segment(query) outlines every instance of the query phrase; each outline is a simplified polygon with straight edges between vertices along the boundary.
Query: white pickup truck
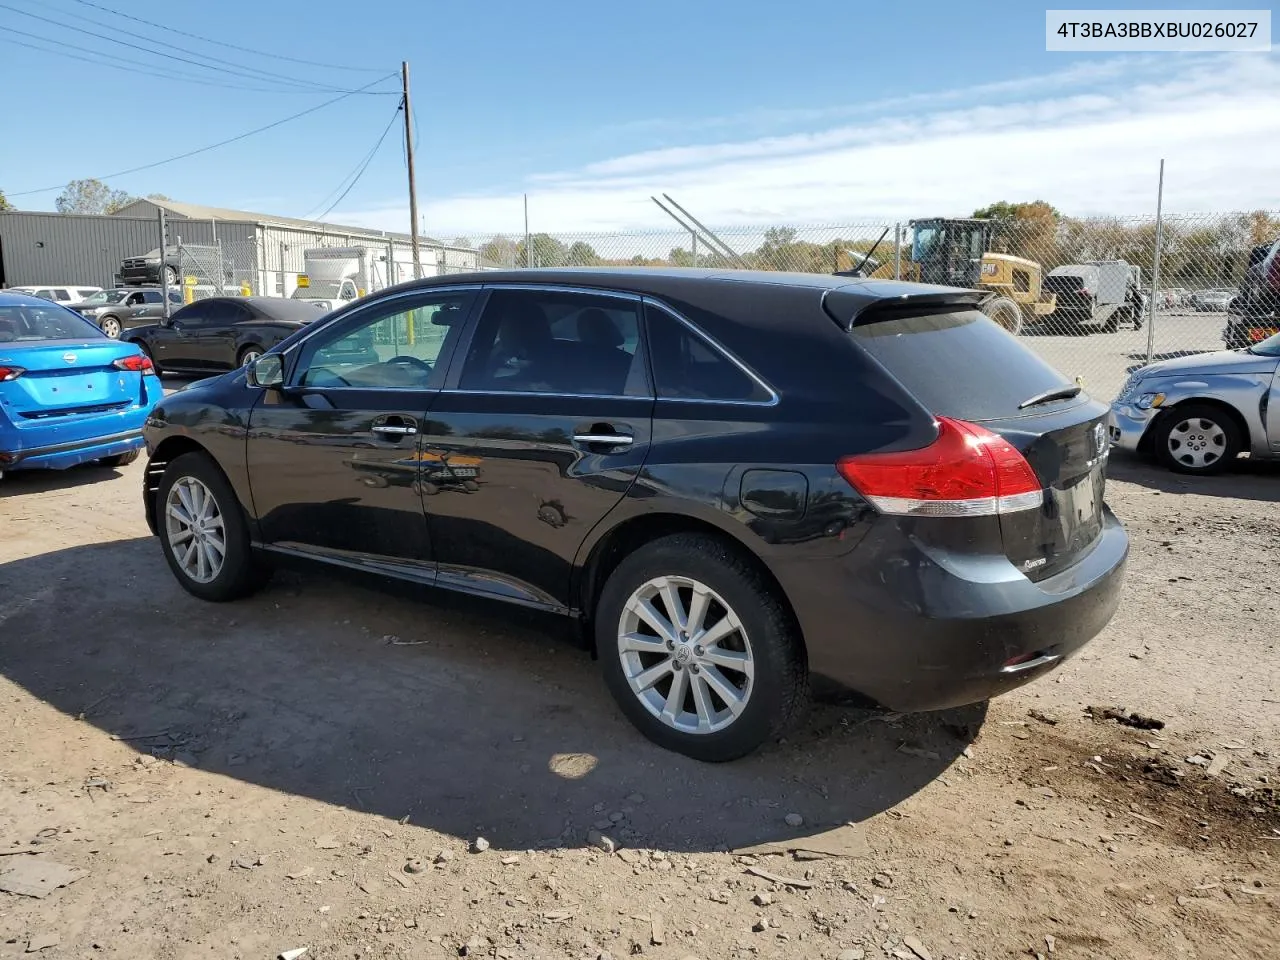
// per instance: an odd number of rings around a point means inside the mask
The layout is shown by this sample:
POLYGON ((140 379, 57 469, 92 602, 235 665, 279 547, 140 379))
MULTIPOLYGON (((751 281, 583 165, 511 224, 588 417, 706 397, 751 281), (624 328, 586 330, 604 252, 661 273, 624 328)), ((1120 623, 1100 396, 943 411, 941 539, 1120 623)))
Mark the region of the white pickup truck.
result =
POLYGON ((386 251, 371 247, 356 246, 352 247, 323 247, 306 249, 303 253, 306 273, 299 277, 299 284, 290 298, 316 304, 327 312, 338 308, 358 298, 382 289, 390 285, 387 279, 386 251))

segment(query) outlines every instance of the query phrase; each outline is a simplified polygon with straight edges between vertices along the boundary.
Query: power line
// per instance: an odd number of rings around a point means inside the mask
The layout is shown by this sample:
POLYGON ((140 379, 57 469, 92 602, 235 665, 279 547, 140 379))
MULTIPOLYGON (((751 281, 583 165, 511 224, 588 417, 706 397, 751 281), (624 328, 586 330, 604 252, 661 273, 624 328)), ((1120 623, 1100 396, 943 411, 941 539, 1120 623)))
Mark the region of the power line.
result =
POLYGON ((122 17, 129 20, 169 32, 226 48, 269 57, 273 59, 326 68, 357 72, 377 72, 382 68, 355 67, 289 57, 277 53, 262 51, 205 37, 176 28, 143 19, 88 0, 73 0, 80 4, 122 17))
MULTIPOLYGON (((274 128, 322 109, 356 94, 369 87, 395 76, 395 73, 378 79, 356 90, 347 92, 322 103, 281 119, 230 138, 168 158, 136 167, 103 175, 94 179, 105 180, 151 169, 206 152, 247 138, 274 128)), ((8 193, 9 197, 33 195, 62 189, 66 185, 61 184, 49 187, 8 193)))
POLYGON ((242 77, 262 83, 265 79, 272 79, 289 84, 299 89, 321 90, 327 92, 346 92, 340 88, 256 70, 252 68, 241 69, 228 65, 214 65, 143 46, 113 37, 101 34, 23 10, 5 3, 0 3, 0 8, 11 12, 56 26, 64 30, 69 30, 132 49, 163 58, 193 65, 200 68, 242 77), (256 71, 251 73, 245 69, 256 71))
POLYGON ((162 72, 112 60, 109 55, 85 49, 74 53, 60 48, 39 35, 7 27, 6 34, 16 34, 51 45, 41 46, 0 34, 0 40, 43 53, 82 61, 97 66, 104 66, 127 72, 170 80, 251 92, 274 93, 285 92, 275 89, 228 83, 211 78, 170 71, 162 72))
MULTIPOLYGON (((393 124, 395 124, 403 107, 403 101, 397 107, 388 123, 378 138, 373 147, 362 159, 353 172, 349 174, 340 181, 338 189, 349 179, 351 181, 336 199, 316 217, 312 217, 310 213, 301 219, 316 219, 323 220, 336 206, 342 202, 362 177, 385 140, 393 124)), ((327 196, 320 206, 329 200, 327 196)))

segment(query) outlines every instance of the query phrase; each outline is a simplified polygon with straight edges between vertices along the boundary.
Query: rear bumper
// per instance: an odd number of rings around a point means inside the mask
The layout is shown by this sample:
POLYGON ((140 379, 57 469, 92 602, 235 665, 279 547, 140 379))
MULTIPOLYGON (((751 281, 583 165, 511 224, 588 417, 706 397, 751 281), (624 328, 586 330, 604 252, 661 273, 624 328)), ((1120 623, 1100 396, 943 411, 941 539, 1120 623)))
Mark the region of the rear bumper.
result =
POLYGON ((1119 604, 1129 542, 1123 528, 1108 509, 1100 535, 1087 555, 1065 572, 1033 583, 1002 558, 957 565, 906 542, 899 532, 869 536, 843 561, 842 577, 804 576, 811 584, 783 583, 801 616, 812 672, 895 710, 909 712, 943 709, 978 702, 1002 694, 1049 672, 1081 648, 1105 627, 1119 604))
POLYGON ((140 428, 108 435, 16 450, 0 450, 0 471, 35 469, 65 469, 103 458, 120 455, 143 448, 144 442, 140 428))

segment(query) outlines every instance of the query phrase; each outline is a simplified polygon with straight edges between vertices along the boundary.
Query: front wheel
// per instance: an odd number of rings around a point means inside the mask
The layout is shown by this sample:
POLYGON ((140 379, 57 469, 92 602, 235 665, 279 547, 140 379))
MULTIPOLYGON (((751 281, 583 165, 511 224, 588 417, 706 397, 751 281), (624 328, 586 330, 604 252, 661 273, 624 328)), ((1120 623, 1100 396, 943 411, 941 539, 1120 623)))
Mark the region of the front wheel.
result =
POLYGON ((1155 452, 1162 463, 1176 472, 1203 475, 1216 474, 1225 469, 1240 453, 1243 443, 1240 429, 1234 418, 1220 407, 1212 404, 1192 403, 1170 409, 1163 414, 1156 426, 1153 438, 1155 452))
POLYGON ((238 365, 244 367, 261 357, 263 353, 262 348, 252 345, 244 348, 239 355, 238 360, 238 365))
POLYGON ((705 761, 722 762, 740 758, 781 733, 807 700, 808 676, 802 644, 793 620, 775 590, 754 567, 721 541, 703 535, 679 534, 658 539, 631 553, 610 575, 595 611, 596 644, 606 683, 626 716, 648 739, 665 748, 705 761))
POLYGON ((246 518, 230 485, 214 461, 205 453, 193 452, 178 457, 166 467, 157 492, 156 512, 162 547, 166 561, 182 587, 199 598, 211 601, 227 601, 248 595, 265 583, 270 573, 253 554, 246 518))
POLYGON ((100 328, 104 334, 111 339, 119 339, 122 329, 121 321, 117 318, 113 316, 108 316, 101 319, 99 323, 100 328))
POLYGON ((1009 297, 999 296, 983 304, 981 308, 984 313, 1008 332, 1016 336, 1021 332, 1023 320, 1021 309, 1018 304, 1009 297))

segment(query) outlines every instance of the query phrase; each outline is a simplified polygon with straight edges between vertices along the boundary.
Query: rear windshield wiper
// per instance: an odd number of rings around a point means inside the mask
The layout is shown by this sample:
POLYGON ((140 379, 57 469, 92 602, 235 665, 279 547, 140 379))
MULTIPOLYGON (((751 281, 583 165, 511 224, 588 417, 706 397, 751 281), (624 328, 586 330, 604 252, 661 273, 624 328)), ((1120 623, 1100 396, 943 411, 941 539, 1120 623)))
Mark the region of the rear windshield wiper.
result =
POLYGON ((1019 410, 1054 401, 1074 398, 1082 392, 1082 387, 1076 383, 1051 389, 1035 395, 1017 405, 1019 410))

